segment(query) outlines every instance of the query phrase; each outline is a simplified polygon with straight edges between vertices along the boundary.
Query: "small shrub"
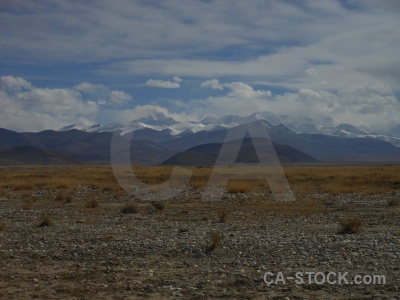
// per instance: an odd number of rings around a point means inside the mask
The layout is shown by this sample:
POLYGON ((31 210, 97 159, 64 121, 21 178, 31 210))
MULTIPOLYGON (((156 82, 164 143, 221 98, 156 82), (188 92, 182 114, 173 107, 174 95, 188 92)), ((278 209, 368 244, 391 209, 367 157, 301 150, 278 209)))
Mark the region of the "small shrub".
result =
POLYGON ((220 244, 222 240, 222 236, 219 232, 215 231, 212 231, 210 235, 210 241, 209 245, 206 246, 205 251, 207 252, 211 252, 215 250, 220 244))
POLYGON ((189 231, 187 227, 181 227, 179 228, 178 229, 179 234, 180 233, 184 233, 189 231))
POLYGON ((190 212, 191 211, 187 208, 183 208, 178 212, 181 214, 189 214, 190 212))
POLYGON ((38 226, 41 227, 51 226, 52 224, 52 220, 51 222, 50 218, 48 214, 44 214, 46 215, 43 215, 41 220, 38 226))
POLYGON ((6 223, 4 222, 0 222, 0 231, 3 231, 5 229, 6 225, 6 223))
POLYGON ((361 232, 362 230, 363 225, 362 224, 362 220, 358 217, 351 217, 347 218, 344 218, 339 221, 340 229, 339 227, 338 234, 356 234, 361 232))
POLYGON ((228 213, 226 209, 221 209, 223 210, 220 210, 218 215, 219 217, 219 222, 224 223, 227 221, 228 217, 228 213))
POLYGON ((59 192, 58 190, 55 200, 58 201, 63 201, 65 199, 65 195, 64 191, 60 190, 59 192))
POLYGON ((86 200, 85 205, 86 208, 98 208, 99 206, 99 202, 95 199, 91 198, 93 199, 90 199, 86 200))
POLYGON ((139 212, 139 208, 137 204, 135 203, 126 203, 122 209, 121 212, 125 214, 134 214, 139 212))
POLYGON ((27 199, 26 199, 23 204, 22 207, 22 209, 27 210, 31 210, 33 208, 34 200, 31 198, 27 199))
POLYGON ((156 201, 154 201, 151 203, 154 208, 159 211, 163 211, 165 208, 165 204, 162 202, 156 201))
POLYGON ((342 205, 340 206, 335 209, 336 211, 347 212, 352 210, 351 206, 347 205, 342 205))
POLYGON ((396 198, 397 199, 390 199, 388 202, 388 206, 393 206, 391 207, 395 206, 399 206, 400 204, 400 199, 396 198))
POLYGON ((64 200, 65 200, 66 203, 72 203, 73 199, 71 195, 66 195, 64 200))

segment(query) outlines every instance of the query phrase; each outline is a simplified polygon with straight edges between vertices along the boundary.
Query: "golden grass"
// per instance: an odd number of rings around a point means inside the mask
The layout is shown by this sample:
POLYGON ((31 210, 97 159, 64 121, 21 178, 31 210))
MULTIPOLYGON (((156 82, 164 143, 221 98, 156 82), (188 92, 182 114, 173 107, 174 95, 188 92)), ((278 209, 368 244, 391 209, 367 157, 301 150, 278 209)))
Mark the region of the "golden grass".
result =
MULTIPOLYGON (((300 194, 308 194, 317 192, 335 195, 359 192, 369 195, 400 191, 400 166, 291 166, 283 168, 292 190, 300 194)), ((32 192, 37 189, 72 190, 78 186, 85 186, 111 192, 117 196, 125 194, 115 178, 111 168, 104 166, 75 166, 73 167, 36 167, 6 168, 0 169, 0 196, 5 194, 4 189, 9 189, 17 191, 32 192)), ((253 179, 255 174, 262 172, 274 174, 274 167, 264 169, 248 167, 240 168, 217 167, 197 168, 188 168, 194 173, 188 185, 196 189, 202 188, 206 186, 212 171, 223 176, 235 178, 238 174, 247 179, 241 180, 236 179, 229 180, 225 190, 229 193, 249 193, 257 191, 269 192, 269 183, 265 180, 253 179)), ((173 167, 141 167, 133 167, 136 177, 145 183, 154 185, 162 183, 170 177, 173 167)))
POLYGON ((39 189, 52 189, 56 190, 65 189, 71 189, 77 186, 87 186, 107 190, 121 190, 121 188, 116 180, 110 167, 98 167, 79 166, 75 167, 55 168, 38 167, 14 168, 10 170, 5 168, 0 170, 0 188, 9 188, 18 191, 31 191, 39 189))
POLYGON ((337 195, 345 193, 353 193, 360 192, 369 195, 374 194, 378 194, 396 191, 400 190, 400 166, 351 166, 347 167, 339 166, 317 166, 313 167, 284 167, 285 173, 292 188, 298 192, 311 193, 316 191, 326 193, 333 195, 337 195))
POLYGON ((227 185, 226 187, 226 191, 229 193, 248 193, 252 192, 254 188, 254 184, 250 181, 246 180, 230 180, 227 185))

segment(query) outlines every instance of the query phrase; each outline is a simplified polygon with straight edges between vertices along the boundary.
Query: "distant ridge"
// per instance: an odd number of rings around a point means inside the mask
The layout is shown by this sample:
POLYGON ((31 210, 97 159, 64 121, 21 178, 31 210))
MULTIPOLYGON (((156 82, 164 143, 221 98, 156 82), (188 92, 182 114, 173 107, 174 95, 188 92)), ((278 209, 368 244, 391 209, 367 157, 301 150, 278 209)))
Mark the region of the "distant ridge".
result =
MULTIPOLYGON (((173 156, 164 162, 163 165, 199 166, 213 166, 217 160, 222 144, 223 143, 210 143, 197 146, 188 149, 173 156)), ((259 163, 261 158, 264 161, 273 162, 273 153, 266 151, 259 153, 256 152, 255 148, 260 149, 269 149, 270 141, 262 138, 246 138, 232 141, 227 143, 228 148, 236 147, 239 142, 241 144, 239 150, 235 163, 259 163)), ((277 156, 281 164, 304 163, 314 163, 319 161, 314 158, 292 147, 273 143, 277 156)))
POLYGON ((6 166, 15 165, 77 165, 81 164, 81 162, 69 156, 57 151, 48 150, 48 149, 30 146, 26 145, 27 146, 20 146, 14 147, 7 149, 0 150, 0 165, 8 165, 6 166))

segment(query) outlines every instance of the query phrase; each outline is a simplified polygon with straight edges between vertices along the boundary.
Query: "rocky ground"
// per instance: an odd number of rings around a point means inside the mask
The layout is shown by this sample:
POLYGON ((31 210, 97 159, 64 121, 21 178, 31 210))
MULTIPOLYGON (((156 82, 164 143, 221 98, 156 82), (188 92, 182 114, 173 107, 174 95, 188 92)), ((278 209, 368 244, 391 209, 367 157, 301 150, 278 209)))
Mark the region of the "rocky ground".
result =
MULTIPOLYGON (((198 191, 189 190, 179 197, 160 205, 136 199, 138 212, 127 214, 121 212, 122 207, 133 199, 107 191, 78 187, 72 196, 61 195, 54 190, 39 190, 29 194, 22 191, 7 191, 0 199, 0 299, 7 299, 274 299, 400 299, 400 209, 396 202, 400 194, 392 193, 377 195, 348 194, 333 196, 325 194, 310 195, 314 202, 305 201, 283 207, 275 205, 270 196, 251 194, 227 194, 222 201, 202 201, 198 191), (347 272, 349 284, 309 283, 305 272, 347 272), (338 234, 338 220, 344 217, 357 215, 362 222, 363 230, 356 234, 338 234), (304 283, 289 279, 268 285, 264 281, 265 272, 295 277, 296 272, 303 272, 304 283), (387 284, 351 284, 354 275, 385 275, 387 284), (45 214, 51 226, 38 226, 44 219, 45 214), (296 210, 299 205, 310 205, 310 209, 296 210), (88 208, 88 194, 95 204, 88 208), (392 198, 394 206, 387 205, 392 198)), ((268 282, 276 277, 267 275, 268 282)))

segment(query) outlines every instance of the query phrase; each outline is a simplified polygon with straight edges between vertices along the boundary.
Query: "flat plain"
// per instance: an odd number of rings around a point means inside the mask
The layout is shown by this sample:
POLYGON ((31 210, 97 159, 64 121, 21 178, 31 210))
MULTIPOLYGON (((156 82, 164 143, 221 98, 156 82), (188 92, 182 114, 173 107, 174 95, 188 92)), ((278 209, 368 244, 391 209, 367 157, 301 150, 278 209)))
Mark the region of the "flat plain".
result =
MULTIPOLYGON (((400 290, 400 166, 301 166, 283 167, 295 201, 286 201, 275 198, 266 180, 251 179, 254 169, 220 168, 220 172, 232 176, 245 173, 250 178, 230 180, 221 198, 215 199, 212 192, 205 190, 212 168, 189 168, 193 176, 183 191, 166 200, 175 187, 155 188, 154 194, 137 187, 134 194, 124 191, 117 182, 110 167, 73 166, 69 167, 9 167, 0 169, 0 299, 267 299, 398 299, 400 290), (348 283, 336 284, 309 282, 305 272, 348 272, 348 283), (268 286, 264 281, 265 272, 280 273, 288 277, 302 271, 304 282, 289 279, 268 286), (354 275, 366 276, 385 275, 386 284, 351 284, 354 275)), ((168 180, 172 167, 134 167, 135 174, 145 183, 155 185, 168 180)))

